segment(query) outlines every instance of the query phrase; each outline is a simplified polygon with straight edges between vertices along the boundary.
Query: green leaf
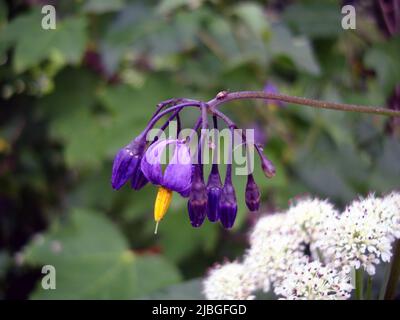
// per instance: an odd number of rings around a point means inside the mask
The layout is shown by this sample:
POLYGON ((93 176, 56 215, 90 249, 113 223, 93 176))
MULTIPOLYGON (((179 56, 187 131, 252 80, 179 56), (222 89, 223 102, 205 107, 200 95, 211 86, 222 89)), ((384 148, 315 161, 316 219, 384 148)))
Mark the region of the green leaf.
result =
POLYGON ((173 285, 160 290, 150 295, 145 297, 146 299, 153 300, 204 300, 205 298, 202 292, 202 279, 192 279, 194 280, 187 281, 177 285, 173 285))
MULTIPOLYGON (((188 1, 186 0, 163 0, 156 6, 156 11, 161 14, 167 14, 177 9, 186 5, 188 5, 188 1)), ((197 6, 200 6, 204 0, 196 0, 192 2, 197 6)))
POLYGON ((400 82, 400 62, 399 58, 400 46, 400 37, 396 37, 389 40, 389 41, 379 45, 377 45, 369 49, 365 57, 365 62, 366 66, 372 68, 376 71, 378 80, 380 85, 384 91, 385 95, 390 95, 396 84, 400 82))
POLYGON ((267 18, 263 11, 263 8, 259 5, 255 3, 241 3, 236 6, 233 10, 236 15, 244 22, 249 26, 254 35, 258 36, 262 36, 266 34, 269 30, 269 26, 267 18))
POLYGON ((23 253, 27 264, 39 267, 46 265, 53 265, 56 270, 56 290, 44 290, 39 283, 31 298, 38 299, 130 299, 139 297, 169 284, 178 282, 180 277, 175 268, 159 257, 138 256, 130 251, 125 239, 115 226, 107 219, 97 212, 81 209, 75 209, 70 214, 67 221, 56 221, 44 235, 38 236, 28 244, 23 253), (148 282, 143 280, 143 274, 147 275, 148 282))
POLYGON ((136 291, 138 292, 138 296, 142 297, 150 293, 165 287, 171 285, 171 283, 176 283, 180 282, 181 278, 177 270, 173 265, 169 263, 164 259, 158 256, 149 255, 147 256, 140 256, 135 262, 135 268, 137 276, 136 291))
MULTIPOLYGON (((175 196, 172 205, 166 217, 161 223, 159 227, 159 240, 164 252, 167 257, 173 261, 179 262, 188 257, 197 250, 199 250, 205 253, 211 250, 215 247, 218 236, 218 232, 222 228, 218 223, 214 224, 207 221, 199 228, 194 228, 191 226, 187 210, 187 199, 183 199, 176 195, 175 196)), ((154 228, 154 221, 149 220, 148 232, 151 232, 154 228)))
POLYGON ((399 187, 398 178, 400 174, 399 158, 400 156, 400 143, 398 139, 392 138, 387 138, 384 142, 381 150, 378 155, 376 167, 375 167, 371 178, 372 182, 371 183, 374 187, 373 191, 389 192, 399 187))
POLYGON ((86 20, 82 17, 71 17, 57 22, 56 29, 45 30, 41 26, 43 16, 39 11, 33 10, 12 20, 0 34, 0 51, 8 49, 11 46, 15 46, 13 65, 16 72, 20 73, 30 68, 48 58, 55 56, 59 57, 67 63, 75 64, 79 62, 85 49, 86 41, 86 20))
POLYGON ((0 31, 3 26, 3 24, 5 24, 7 20, 7 16, 8 12, 7 7, 4 1, 5 0, 0 0, 0 31))
POLYGON ((299 36, 295 38, 288 29, 284 25, 278 24, 271 26, 271 40, 268 44, 269 51, 274 55, 282 55, 290 58, 297 67, 304 71, 314 75, 319 75, 321 71, 311 46, 310 42, 307 38, 299 36))
POLYGON ((125 4, 125 0, 115 0, 111 1, 107 0, 86 0, 83 6, 83 12, 93 13, 98 14, 114 11, 116 11, 124 7, 125 4))
POLYGON ((341 26, 341 18, 340 9, 337 3, 296 3, 289 6, 283 11, 283 20, 291 27, 299 33, 313 38, 335 36, 344 32, 343 28, 341 26))

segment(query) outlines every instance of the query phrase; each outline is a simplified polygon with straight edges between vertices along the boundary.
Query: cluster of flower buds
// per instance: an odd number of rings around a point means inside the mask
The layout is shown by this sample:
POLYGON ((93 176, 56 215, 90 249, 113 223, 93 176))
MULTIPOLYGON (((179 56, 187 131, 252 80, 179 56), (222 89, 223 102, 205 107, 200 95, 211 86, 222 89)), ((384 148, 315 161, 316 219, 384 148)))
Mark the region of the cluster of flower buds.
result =
MULTIPOLYGON (((149 182, 159 188, 154 207, 154 218, 158 226, 159 221, 163 218, 167 211, 172 199, 173 191, 184 197, 188 197, 188 211, 190 222, 193 227, 200 227, 207 217, 209 221, 214 222, 220 221, 224 228, 232 228, 236 218, 238 208, 235 190, 232 180, 232 161, 226 165, 226 173, 224 182, 222 182, 215 156, 217 152, 215 149, 211 170, 207 181, 204 180, 204 166, 201 155, 206 144, 204 130, 208 128, 208 113, 213 115, 214 130, 218 130, 218 120, 223 120, 230 130, 231 145, 230 156, 232 160, 232 145, 234 130, 238 128, 226 115, 203 102, 189 99, 171 99, 159 104, 156 111, 143 132, 130 143, 119 151, 115 157, 112 172, 111 184, 114 189, 119 189, 130 180, 132 189, 137 190, 142 188, 149 182), (199 161, 194 162, 189 145, 192 137, 160 139, 159 135, 149 142, 147 135, 156 123, 165 116, 169 117, 165 123, 159 128, 159 133, 163 132, 175 118, 178 122, 178 136, 181 127, 179 113, 187 107, 197 107, 202 111, 193 130, 196 132, 202 129, 196 153, 199 161), (163 162, 167 149, 172 151, 167 163, 163 162)), ((248 174, 245 196, 245 201, 249 211, 259 211, 261 194, 252 174, 248 174)), ((265 177, 272 178, 275 174, 275 169, 272 163, 263 153, 261 146, 255 145, 265 177)), ((220 93, 215 99, 224 99, 224 95, 220 93)), ((251 144, 246 141, 246 136, 242 135, 244 144, 251 144)))

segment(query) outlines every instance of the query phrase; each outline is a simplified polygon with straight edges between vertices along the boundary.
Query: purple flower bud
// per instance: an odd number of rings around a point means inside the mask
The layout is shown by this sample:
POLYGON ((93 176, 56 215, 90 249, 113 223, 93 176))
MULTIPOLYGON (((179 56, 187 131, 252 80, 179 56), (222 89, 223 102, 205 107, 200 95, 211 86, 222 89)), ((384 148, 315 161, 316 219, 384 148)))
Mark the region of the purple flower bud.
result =
POLYGON ((137 140, 135 138, 130 144, 119 150, 114 160, 112 172, 111 183, 113 188, 117 190, 121 188, 127 181, 136 175, 138 169, 139 169, 145 146, 145 141, 141 139, 137 140))
POLYGON ((220 175, 218 169, 218 164, 213 164, 211 172, 208 179, 207 188, 208 203, 207 214, 209 221, 214 222, 219 221, 219 214, 218 207, 221 194, 222 190, 222 185, 220 175))
POLYGON ((261 163, 262 169, 264 173, 267 178, 271 178, 275 176, 276 172, 276 170, 274 166, 270 160, 261 152, 259 152, 261 163))
POLYGON ((195 165, 193 170, 191 190, 190 192, 188 204, 188 211, 191 224, 194 227, 200 227, 204 221, 207 211, 207 192, 203 177, 202 172, 200 165, 195 165))
POLYGON ((250 211, 255 212, 253 211, 258 211, 260 204, 260 192, 258 187, 254 180, 253 174, 249 174, 248 176, 245 194, 245 201, 247 206, 250 211))
POLYGON ((219 207, 220 220, 223 226, 228 229, 232 227, 236 218, 237 210, 237 204, 234 186, 231 181, 230 164, 228 164, 229 168, 227 171, 227 174, 220 198, 219 207))
POLYGON ((139 167, 136 174, 132 177, 131 182, 131 188, 135 190, 139 190, 143 188, 149 181, 148 180, 144 175, 140 167, 139 167))

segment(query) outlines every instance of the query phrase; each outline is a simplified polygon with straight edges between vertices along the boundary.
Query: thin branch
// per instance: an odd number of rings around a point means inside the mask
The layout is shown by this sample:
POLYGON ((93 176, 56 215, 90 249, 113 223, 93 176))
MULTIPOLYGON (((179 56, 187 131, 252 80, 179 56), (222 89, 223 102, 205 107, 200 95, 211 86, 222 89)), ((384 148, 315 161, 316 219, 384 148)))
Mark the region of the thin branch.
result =
POLYGON ((289 103, 302 105, 320 109, 338 110, 342 111, 364 113, 391 116, 400 116, 400 111, 393 110, 374 106, 367 106, 351 104, 346 104, 324 101, 280 94, 267 93, 263 91, 239 91, 241 92, 222 93, 218 94, 215 98, 207 102, 212 112, 216 112, 216 108, 220 105, 234 100, 253 99, 266 99, 283 101, 289 103))

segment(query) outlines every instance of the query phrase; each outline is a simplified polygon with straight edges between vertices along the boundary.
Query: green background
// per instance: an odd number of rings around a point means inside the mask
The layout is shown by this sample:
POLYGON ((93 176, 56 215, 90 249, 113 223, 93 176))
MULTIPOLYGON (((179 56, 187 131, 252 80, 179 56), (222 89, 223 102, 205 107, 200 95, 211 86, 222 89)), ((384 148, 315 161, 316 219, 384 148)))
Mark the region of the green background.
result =
MULTIPOLYGON (((200 280, 214 263, 236 258, 246 246, 248 232, 260 214, 247 212, 244 202, 245 177, 234 177, 239 209, 235 229, 226 231, 218 224, 207 222, 199 229, 190 227, 185 200, 175 195, 170 209, 155 236, 152 210, 157 188, 151 185, 136 193, 127 186, 116 193, 110 186, 112 160, 116 152, 142 131, 159 101, 174 97, 185 97, 208 100, 221 90, 262 90, 267 81, 274 83, 282 93, 340 102, 385 106, 400 78, 400 38, 385 36, 373 1, 362 1, 363 5, 357 6, 357 30, 341 29, 341 1, 267 1, 179 0, 145 1, 119 0, 57 1, 57 26, 55 30, 41 29, 41 1, 0 1, 0 299, 67 299, 202 298, 200 280), (57 272, 57 290, 41 289, 41 267, 46 264, 55 265, 57 272)), ((388 134, 386 117, 318 110, 294 105, 274 109, 263 101, 240 101, 221 108, 243 127, 255 127, 267 136, 265 151, 277 167, 276 177, 269 180, 263 177, 256 160, 256 180, 262 190, 262 213, 286 208, 290 199, 298 195, 307 194, 330 199, 340 207, 360 194, 387 192, 398 187, 400 168, 399 130, 388 134)), ((181 116, 186 127, 191 127, 197 118, 196 112, 186 112, 181 116)))

